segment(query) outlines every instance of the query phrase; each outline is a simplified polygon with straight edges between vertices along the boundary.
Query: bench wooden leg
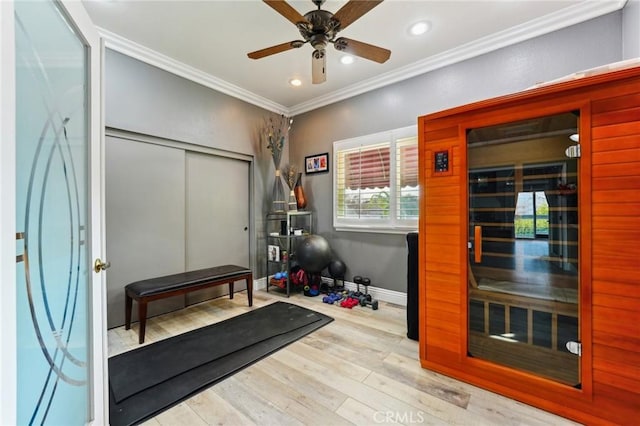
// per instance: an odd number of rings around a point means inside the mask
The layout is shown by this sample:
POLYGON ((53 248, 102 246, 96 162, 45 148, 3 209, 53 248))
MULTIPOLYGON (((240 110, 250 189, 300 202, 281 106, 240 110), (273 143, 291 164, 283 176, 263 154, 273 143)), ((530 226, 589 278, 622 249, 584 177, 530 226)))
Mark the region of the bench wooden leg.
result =
POLYGON ((230 299, 233 299, 234 295, 234 281, 230 281, 232 282, 229 282, 229 291, 230 299))
POLYGON ((132 307, 132 297, 125 293, 125 330, 129 330, 131 325, 132 307))
POLYGON ((248 276, 250 277, 246 278, 246 285, 248 300, 249 307, 251 307, 253 302, 252 299, 253 287, 253 283, 252 276, 248 276))
POLYGON ((139 300, 138 303, 139 329, 139 342, 140 344, 144 343, 145 335, 146 324, 147 308, 147 302, 145 301, 139 300))

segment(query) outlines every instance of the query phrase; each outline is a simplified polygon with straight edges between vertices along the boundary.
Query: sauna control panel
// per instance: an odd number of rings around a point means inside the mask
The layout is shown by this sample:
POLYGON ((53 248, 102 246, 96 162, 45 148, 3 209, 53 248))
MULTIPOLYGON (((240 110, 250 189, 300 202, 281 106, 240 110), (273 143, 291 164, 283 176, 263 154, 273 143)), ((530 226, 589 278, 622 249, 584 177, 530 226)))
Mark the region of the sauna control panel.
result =
POLYGON ((451 162, 451 149, 442 149, 434 152, 433 157, 433 172, 434 176, 443 176, 450 175, 452 171, 451 162))

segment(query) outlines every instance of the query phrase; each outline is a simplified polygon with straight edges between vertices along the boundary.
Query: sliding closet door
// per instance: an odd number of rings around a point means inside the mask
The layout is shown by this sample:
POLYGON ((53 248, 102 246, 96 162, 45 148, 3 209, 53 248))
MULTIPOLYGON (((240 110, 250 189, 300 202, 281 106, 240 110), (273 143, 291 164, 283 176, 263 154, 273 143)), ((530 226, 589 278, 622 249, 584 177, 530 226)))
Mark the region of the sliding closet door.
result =
MULTIPOLYGON (((185 198, 184 194, 185 180, 185 154, 183 150, 157 145, 112 137, 106 138, 106 241, 108 257, 112 265, 107 274, 108 318, 108 328, 124 324, 124 285, 134 281, 181 272, 185 270, 185 198)), ((178 297, 155 301, 149 305, 149 317, 184 307, 184 297, 178 297)), ((134 305, 134 321, 137 319, 134 305)))
MULTIPOLYGON (((192 152, 186 152, 186 269, 191 270, 226 264, 233 264, 249 267, 249 163, 245 161, 192 152)), ((188 294, 186 302, 190 304, 228 293, 228 289, 224 286, 188 294)), ((244 289, 244 281, 236 284, 237 289, 244 289)))

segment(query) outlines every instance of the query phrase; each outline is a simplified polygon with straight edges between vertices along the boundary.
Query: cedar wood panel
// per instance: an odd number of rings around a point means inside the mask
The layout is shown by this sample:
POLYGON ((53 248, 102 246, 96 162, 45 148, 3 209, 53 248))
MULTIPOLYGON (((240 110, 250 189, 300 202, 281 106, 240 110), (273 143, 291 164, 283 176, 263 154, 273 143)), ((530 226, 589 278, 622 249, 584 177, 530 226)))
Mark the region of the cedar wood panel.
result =
POLYGON ((640 412, 640 67, 636 67, 559 83, 419 117, 420 215, 419 253, 420 289, 419 297, 420 357, 422 366, 460 379, 569 418, 589 424, 637 424, 640 412), (466 129, 510 122, 526 118, 570 111, 580 109, 580 134, 582 153, 579 166, 580 244, 580 336, 582 343, 581 372, 582 388, 577 389, 526 373, 467 356, 467 188, 466 129), (451 174, 439 175, 433 172, 434 152, 449 150, 451 174))

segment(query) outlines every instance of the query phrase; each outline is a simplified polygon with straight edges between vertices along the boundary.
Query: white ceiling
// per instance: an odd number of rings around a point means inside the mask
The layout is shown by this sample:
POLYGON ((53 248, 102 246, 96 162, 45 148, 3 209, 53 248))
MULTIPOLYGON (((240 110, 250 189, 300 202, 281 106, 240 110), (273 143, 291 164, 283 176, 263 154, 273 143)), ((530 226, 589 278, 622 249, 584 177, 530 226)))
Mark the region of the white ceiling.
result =
MULTIPOLYGON (((359 58, 351 65, 342 65, 339 60, 342 54, 329 45, 327 52, 327 81, 319 85, 311 85, 311 46, 307 44, 299 48, 257 60, 249 59, 246 53, 301 38, 296 27, 263 2, 256 0, 157 1, 141 0, 83 0, 87 11, 105 39, 107 47, 124 53, 270 110, 293 115, 426 72, 430 70, 596 17, 623 8, 624 0, 386 0, 342 31, 338 35, 390 49, 392 53, 388 61, 382 64, 359 58), (431 30, 422 36, 409 36, 409 25, 420 20, 431 22, 431 30), (291 87, 288 82, 295 77, 302 81, 302 87, 291 87)), ((316 7, 310 0, 290 0, 290 4, 303 15, 316 7)), ((321 7, 334 13, 347 2, 329 0, 321 7)))

